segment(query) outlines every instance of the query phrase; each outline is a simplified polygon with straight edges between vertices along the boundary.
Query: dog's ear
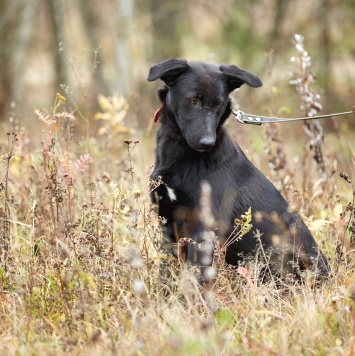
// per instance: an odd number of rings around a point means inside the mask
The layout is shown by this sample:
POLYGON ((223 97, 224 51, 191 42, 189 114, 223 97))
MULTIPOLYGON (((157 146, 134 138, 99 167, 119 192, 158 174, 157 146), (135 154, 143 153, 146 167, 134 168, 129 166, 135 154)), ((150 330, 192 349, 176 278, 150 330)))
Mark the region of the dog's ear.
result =
POLYGON ((167 86, 172 85, 178 78, 181 74, 187 70, 188 66, 186 59, 168 59, 151 67, 147 80, 150 81, 154 81, 159 78, 164 81, 167 86))
POLYGON ((245 83, 254 88, 260 87, 263 85, 261 81, 257 76, 238 67, 234 65, 221 64, 220 69, 224 74, 227 78, 229 93, 238 88, 245 83))

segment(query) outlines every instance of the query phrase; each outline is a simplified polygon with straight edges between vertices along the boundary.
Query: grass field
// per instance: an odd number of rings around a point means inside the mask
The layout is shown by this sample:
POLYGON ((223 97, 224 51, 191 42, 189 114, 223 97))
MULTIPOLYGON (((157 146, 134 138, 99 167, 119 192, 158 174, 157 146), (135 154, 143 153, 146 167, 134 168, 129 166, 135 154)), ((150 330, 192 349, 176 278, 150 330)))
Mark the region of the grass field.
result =
POLYGON ((160 247, 162 221, 158 219, 149 199, 148 182, 153 162, 154 134, 128 128, 124 123, 129 121, 131 115, 126 100, 117 96, 111 98, 99 97, 102 113, 90 114, 101 121, 94 121, 77 111, 70 111, 67 97, 57 94, 51 110, 36 110, 37 121, 35 129, 16 117, 3 124, 0 140, 0 221, 1 255, 0 278, 0 355, 355 355, 355 190, 351 179, 355 179, 354 132, 342 124, 324 132, 319 123, 291 126, 268 125, 257 131, 229 123, 232 136, 238 139, 249 157, 271 180, 302 216, 330 262, 333 274, 321 285, 315 287, 311 275, 306 275, 302 283, 276 288, 273 281, 261 284, 256 277, 260 266, 252 261, 235 270, 223 263, 223 255, 216 247, 214 264, 218 273, 210 289, 199 288, 183 262, 163 254, 160 247), (170 266, 173 277, 167 284, 159 274, 159 264, 165 260, 170 266))

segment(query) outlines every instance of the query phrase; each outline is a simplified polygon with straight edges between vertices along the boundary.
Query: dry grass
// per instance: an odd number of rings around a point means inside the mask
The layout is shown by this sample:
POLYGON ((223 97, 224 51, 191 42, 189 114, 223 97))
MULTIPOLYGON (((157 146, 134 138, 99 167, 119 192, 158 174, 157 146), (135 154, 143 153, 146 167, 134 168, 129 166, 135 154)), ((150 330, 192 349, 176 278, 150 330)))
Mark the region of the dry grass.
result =
MULTIPOLYGON (((0 138, 1 173, 0 180, 0 226, 1 250, 0 285, 0 355, 261 355, 355 355, 355 223, 354 186, 351 181, 355 160, 354 151, 347 156, 334 144, 329 152, 323 152, 325 147, 320 142, 317 153, 322 150, 322 170, 318 167, 311 148, 306 145, 302 160, 295 162, 288 158, 282 135, 274 125, 265 130, 267 152, 249 150, 250 157, 257 153, 260 160, 269 162, 272 179, 304 217, 331 264, 333 274, 322 286, 314 287, 311 276, 306 277, 303 283, 276 289, 272 281, 261 285, 255 277, 260 266, 252 261, 237 269, 224 265, 221 252, 216 251, 214 264, 219 273, 209 290, 201 290, 184 264, 164 255, 160 249, 161 225, 149 200, 147 156, 152 157, 153 141, 151 137, 140 143, 134 137, 138 136, 122 124, 128 108, 122 98, 99 98, 103 112, 95 117, 105 121, 99 129, 102 136, 83 134, 78 128, 79 114, 65 110, 65 98, 58 94, 51 112, 36 111, 38 118, 45 123, 41 145, 33 141, 30 149, 25 128, 8 126, 9 133, 0 138), (163 260, 170 264, 174 277, 167 285, 159 275, 159 264, 163 260), (336 165, 338 161, 349 168, 341 178, 336 165)), ((343 137, 339 130, 336 137, 343 137)), ((345 145, 349 146, 351 135, 345 145)))
MULTIPOLYGON (((307 221, 332 264, 333 276, 320 287, 314 288, 311 281, 276 290, 272 284, 259 284, 254 277, 258 267, 251 263, 238 271, 222 264, 217 253, 215 263, 219 273, 210 291, 203 293, 180 261, 171 261, 173 270, 179 275, 170 285, 171 291, 167 296, 164 285, 159 276, 159 262, 166 257, 160 253, 159 244, 161 236, 160 224, 148 199, 148 167, 141 163, 145 148, 139 143, 125 140, 118 133, 111 137, 80 139, 79 134, 73 133, 73 114, 61 110, 63 102, 58 107, 45 119, 46 127, 41 147, 30 149, 26 146, 26 134, 20 130, 18 134, 7 134, 2 145, 1 202, 0 210, 2 251, 0 276, 1 290, 0 352, 4 355, 30 354, 183 355, 289 354, 350 355, 354 352, 355 313, 354 308, 354 235, 348 222, 354 220, 354 202, 350 203, 353 186, 346 182, 347 190, 337 195, 320 194, 311 201, 313 219, 307 221), (342 218, 336 214, 344 210, 342 218)), ((309 185, 316 191, 318 177, 314 176, 309 185)), ((300 189, 301 201, 309 200, 300 189)), ((294 170, 290 165, 283 170, 294 170)))

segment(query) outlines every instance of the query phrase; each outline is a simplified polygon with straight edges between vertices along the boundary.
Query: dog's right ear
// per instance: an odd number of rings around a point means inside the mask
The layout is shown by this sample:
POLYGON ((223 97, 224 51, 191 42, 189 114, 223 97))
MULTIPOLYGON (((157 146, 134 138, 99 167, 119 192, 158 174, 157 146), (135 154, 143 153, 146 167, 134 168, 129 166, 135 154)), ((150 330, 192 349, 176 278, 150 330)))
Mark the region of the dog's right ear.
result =
POLYGON ((160 78, 168 86, 173 84, 178 78, 181 74, 187 70, 188 66, 186 59, 178 59, 172 58, 174 59, 169 59, 157 64, 152 66, 149 73, 147 80, 150 81, 154 81, 160 78))

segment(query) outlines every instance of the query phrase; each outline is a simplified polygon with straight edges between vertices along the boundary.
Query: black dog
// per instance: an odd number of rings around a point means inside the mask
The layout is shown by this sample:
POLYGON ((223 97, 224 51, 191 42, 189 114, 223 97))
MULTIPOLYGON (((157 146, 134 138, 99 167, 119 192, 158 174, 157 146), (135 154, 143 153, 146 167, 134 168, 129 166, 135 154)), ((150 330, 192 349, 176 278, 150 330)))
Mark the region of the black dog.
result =
POLYGON ((254 217, 252 221, 253 228, 239 240, 232 243, 226 250, 226 262, 236 266, 244 257, 255 253, 260 247, 260 240, 264 251, 269 257, 269 269, 275 274, 284 275, 289 272, 296 274, 307 268, 314 270, 318 276, 328 276, 329 266, 327 260, 320 250, 307 227, 297 214, 290 209, 288 204, 272 184, 248 159, 223 126, 231 111, 229 93, 245 83, 252 87, 259 87, 263 85, 258 77, 233 65, 216 65, 203 62, 188 62, 183 59, 170 59, 150 67, 148 81, 154 81, 160 78, 166 85, 158 91, 163 106, 157 111, 155 121, 160 117, 161 125, 157 134, 156 160, 154 170, 151 176, 152 181, 160 179, 162 184, 152 187, 152 201, 159 206, 158 215, 166 219, 164 231, 165 247, 176 255, 173 248, 181 237, 196 243, 188 243, 186 252, 188 264, 201 267, 202 278, 208 279, 208 267, 212 265, 213 248, 205 238, 205 227, 201 217, 201 182, 206 181, 211 187, 211 207, 218 239, 223 243, 233 232, 235 219, 241 217, 250 207, 254 217), (258 230, 259 240, 255 237, 258 230))

